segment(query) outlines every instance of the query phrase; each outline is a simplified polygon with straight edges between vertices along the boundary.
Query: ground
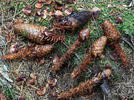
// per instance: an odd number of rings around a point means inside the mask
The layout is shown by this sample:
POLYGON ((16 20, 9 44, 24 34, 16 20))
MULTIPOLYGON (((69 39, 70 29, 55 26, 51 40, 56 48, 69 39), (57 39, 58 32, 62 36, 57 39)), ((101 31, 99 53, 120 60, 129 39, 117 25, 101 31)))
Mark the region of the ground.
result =
MULTIPOLYGON (((71 7, 76 11, 89 10, 95 7, 101 8, 100 16, 97 20, 93 19, 87 23, 84 27, 85 29, 86 27, 90 28, 91 32, 89 40, 84 43, 81 48, 76 51, 74 55, 63 65, 63 69, 58 72, 55 77, 57 81, 55 86, 52 91, 56 91, 58 95, 62 91, 64 91, 76 86, 81 83, 89 79, 105 67, 108 62, 112 68, 113 72, 110 80, 108 80, 108 83, 113 100, 133 100, 134 96, 134 37, 134 7, 132 3, 133 0, 75 0, 73 4, 65 4, 71 7), (124 68, 119 58, 113 55, 115 51, 107 45, 104 51, 105 58, 104 60, 96 59, 92 65, 91 64, 89 70, 82 74, 81 78, 73 80, 70 78, 70 74, 75 67, 79 66, 80 62, 83 58, 86 52, 86 48, 87 48, 99 37, 103 35, 103 30, 102 32, 101 24, 105 19, 109 19, 115 26, 119 31, 121 35, 121 45, 132 66, 129 66, 129 68, 124 68), (117 17, 119 16, 123 19, 123 23, 117 23, 117 17)), ((55 46, 53 51, 48 55, 44 57, 45 60, 43 64, 39 64, 36 59, 29 59, 10 61, 3 61, 1 57, 0 62, 0 66, 1 70, 0 79, 0 93, 4 93, 8 98, 10 100, 17 100, 20 96, 24 95, 26 100, 55 100, 54 96, 51 96, 49 91, 47 90, 45 94, 42 96, 37 95, 36 91, 46 86, 48 79, 51 79, 50 74, 50 70, 52 66, 52 58, 55 56, 59 56, 59 57, 67 51, 67 47, 60 43, 57 43, 55 46), (38 85, 32 88, 28 87, 26 82, 20 86, 17 85, 16 78, 17 75, 22 75, 26 77, 26 81, 30 79, 30 73, 36 73, 38 77, 37 78, 37 83, 38 85), (10 78, 14 82, 7 80, 6 73, 10 78), (3 70, 4 75, 1 74, 3 70), (8 70, 5 69, 8 68, 8 70)), ((26 0, 28 1, 22 0, 1 0, 0 5, 0 44, 1 56, 5 54, 9 53, 9 47, 14 44, 17 44, 19 48, 26 46, 29 42, 28 40, 15 34, 15 38, 10 43, 10 39, 6 37, 14 35, 14 31, 12 27, 15 22, 19 19, 22 19, 26 23, 32 23, 50 28, 54 22, 54 19, 50 19, 49 17, 42 19, 40 17, 33 13, 35 9, 35 4, 38 0, 26 0), (32 15, 28 16, 25 15, 22 10, 27 4, 30 4, 32 8, 32 15)), ((65 33, 66 38, 65 42, 67 46, 71 46, 77 38, 79 31, 83 28, 80 28, 74 32, 69 33, 65 33)), ((82 97, 74 98, 71 100, 105 100, 105 97, 101 89, 98 89, 97 93, 94 94, 90 99, 86 99, 82 97)), ((50 11, 52 10, 51 4, 49 7, 50 11)), ((43 9, 47 6, 45 4, 42 9, 43 9)))

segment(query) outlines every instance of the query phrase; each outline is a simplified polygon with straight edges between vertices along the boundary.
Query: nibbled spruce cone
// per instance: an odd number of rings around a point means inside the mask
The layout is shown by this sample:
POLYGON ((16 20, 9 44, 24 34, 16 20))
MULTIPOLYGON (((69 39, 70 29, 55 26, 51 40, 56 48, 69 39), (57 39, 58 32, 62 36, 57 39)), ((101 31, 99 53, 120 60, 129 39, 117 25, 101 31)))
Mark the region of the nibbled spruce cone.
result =
POLYGON ((130 64, 128 59, 125 55, 119 43, 120 43, 120 35, 118 31, 114 26, 109 20, 105 20, 102 24, 102 27, 105 35, 108 39, 109 43, 111 46, 112 47, 116 50, 116 54, 120 56, 121 60, 125 67, 128 67, 130 64))
POLYGON ((75 43, 71 45, 66 53, 52 66, 51 72, 54 73, 59 70, 60 70, 60 69, 65 61, 71 57, 71 56, 74 52, 76 50, 81 46, 83 42, 87 40, 89 38, 90 32, 89 28, 84 28, 86 29, 81 30, 79 34, 78 38, 75 42, 75 43))
POLYGON ((80 66, 75 69, 74 70, 71 75, 71 76, 73 79, 78 76, 81 74, 79 73, 81 73, 86 70, 87 70, 90 64, 92 64, 92 63, 95 59, 97 56, 101 56, 107 42, 107 37, 105 36, 103 36, 101 37, 95 41, 91 47, 90 46, 89 50, 85 56, 83 60, 80 64, 80 66))
POLYGON ((112 42, 120 40, 120 33, 119 32, 109 20, 105 20, 102 24, 102 27, 105 35, 108 39, 108 41, 112 42))
POLYGON ((15 33, 16 33, 25 37, 37 43, 41 44, 45 44, 47 42, 53 42, 64 41, 65 37, 60 35, 61 34, 57 34, 53 32, 49 31, 48 30, 46 27, 40 26, 33 24, 28 24, 23 23, 19 24, 15 24, 14 26, 14 29, 15 33))
POLYGON ((17 59, 30 58, 38 57, 42 57, 47 54, 51 52, 53 48, 53 45, 49 45, 47 44, 45 45, 38 45, 31 47, 26 47, 20 50, 16 53, 6 54, 8 55, 4 55, 1 57, 5 60, 13 60, 17 59))
POLYGON ((90 80, 86 80, 88 81, 82 83, 78 86, 74 88, 71 88, 70 90, 63 92, 59 95, 58 100, 66 100, 73 96, 83 96, 88 93, 90 93, 89 96, 93 94, 92 91, 92 89, 100 83, 103 79, 108 78, 110 77, 112 73, 111 69, 107 68, 108 69, 105 69, 101 72, 99 73, 90 80))

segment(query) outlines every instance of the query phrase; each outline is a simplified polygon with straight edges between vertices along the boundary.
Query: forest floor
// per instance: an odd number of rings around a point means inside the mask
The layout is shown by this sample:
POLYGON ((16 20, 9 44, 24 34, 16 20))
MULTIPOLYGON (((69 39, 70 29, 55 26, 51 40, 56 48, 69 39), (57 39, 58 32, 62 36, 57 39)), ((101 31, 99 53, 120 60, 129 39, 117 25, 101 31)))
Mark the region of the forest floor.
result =
MULTIPOLYGON (((84 43, 81 48, 78 49, 75 53, 69 60, 65 62, 64 67, 58 72, 53 81, 57 84, 51 89, 45 88, 45 93, 41 96, 37 95, 37 91, 42 89, 43 87, 47 87, 49 79, 51 79, 50 74, 50 70, 53 64, 52 59, 55 56, 62 56, 66 52, 68 48, 64 45, 60 43, 55 44, 54 50, 48 55, 41 59, 36 59, 36 61, 32 59, 27 59, 11 61, 4 61, 1 57, 0 60, 0 97, 2 92, 10 100, 56 100, 55 95, 59 95, 63 91, 69 90, 70 88, 78 86, 80 83, 92 78, 95 74, 99 72, 105 68, 106 64, 110 65, 113 71, 111 79, 107 81, 113 100, 134 100, 134 40, 134 0, 74 0, 73 4, 68 4, 64 3, 63 5, 73 8, 73 12, 78 12, 84 10, 89 10, 95 7, 101 8, 100 14, 98 19, 92 18, 83 28, 90 28, 91 31, 89 40, 84 43), (104 51, 105 58, 104 60, 96 59, 92 65, 89 65, 90 67, 86 72, 82 73, 81 77, 73 80, 70 77, 71 72, 78 66, 84 57, 87 49, 95 40, 104 34, 100 24, 106 19, 110 20, 115 26, 121 34, 121 46, 129 60, 132 66, 125 68, 120 60, 120 58, 115 55, 115 51, 107 45, 104 51), (29 75, 34 74, 34 78, 37 74, 36 84, 32 86, 28 86, 28 81, 32 79, 29 75), (18 85, 16 80, 20 75, 25 77, 24 84, 18 85), (18 99, 24 96, 25 99, 18 99), (121 20, 117 19, 121 17, 121 20)), ((45 26, 50 29, 55 20, 52 16, 48 16, 44 17, 39 16, 35 13, 37 8, 35 6, 38 0, 0 0, 0 57, 5 54, 10 52, 9 48, 13 45, 17 45, 19 49, 25 47, 29 42, 28 40, 22 37, 15 34, 14 33, 13 25, 17 22, 30 23, 36 24, 38 25, 45 26), (25 15, 23 9, 26 5, 31 5, 31 11, 30 15, 25 15)), ((82 28, 80 28, 75 31, 70 33, 66 32, 64 33, 65 37, 65 44, 69 47, 77 38, 79 32, 82 28)), ((97 92, 89 99, 82 97, 75 97, 71 99, 73 100, 107 100, 106 97, 99 87, 97 92)), ((53 11, 53 3, 47 5, 44 4, 40 10, 48 9, 49 12, 53 11)), ((51 0, 54 2, 55 0, 51 0)))

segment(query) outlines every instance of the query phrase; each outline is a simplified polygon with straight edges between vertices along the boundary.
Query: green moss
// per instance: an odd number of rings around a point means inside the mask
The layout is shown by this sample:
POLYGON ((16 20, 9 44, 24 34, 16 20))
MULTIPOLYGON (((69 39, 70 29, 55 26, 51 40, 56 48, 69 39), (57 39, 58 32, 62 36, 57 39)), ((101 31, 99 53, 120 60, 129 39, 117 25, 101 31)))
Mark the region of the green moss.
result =
POLYGON ((13 90, 14 92, 13 88, 10 88, 10 91, 8 87, 5 87, 5 92, 6 96, 10 99, 8 100, 13 100, 12 94, 14 93, 13 90))
POLYGON ((26 4, 24 2, 20 2, 19 7, 18 5, 18 9, 22 10, 25 6, 26 4))

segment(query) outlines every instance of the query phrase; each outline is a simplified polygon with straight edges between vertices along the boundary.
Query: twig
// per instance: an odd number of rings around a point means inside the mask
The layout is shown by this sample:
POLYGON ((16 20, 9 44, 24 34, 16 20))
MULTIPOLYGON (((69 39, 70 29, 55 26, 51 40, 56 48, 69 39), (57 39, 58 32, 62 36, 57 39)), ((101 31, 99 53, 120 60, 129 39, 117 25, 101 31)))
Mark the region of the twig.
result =
POLYGON ((3 18, 4 18, 3 14, 3 10, 1 4, 0 7, 2 12, 2 16, 1 21, 2 21, 2 25, 3 27, 3 22, 4 22, 3 18))
POLYGON ((8 89, 12 97, 12 100, 15 100, 15 97, 12 92, 9 86, 8 89))
POLYGON ((22 12, 22 10, 20 11, 17 13, 15 13, 17 14, 13 16, 3 20, 3 21, 7 21, 13 19, 14 17, 22 12))
POLYGON ((13 19, 16 15, 18 3, 17 2, 16 6, 13 17, 13 19))
MULTIPOLYGON (((93 19, 97 28, 98 28, 97 30, 99 30, 100 27, 101 31, 102 29, 97 23, 94 17, 93 18, 93 19)), ((98 35, 101 36, 99 31, 98 31, 98 35)))
MULTIPOLYGON (((134 60, 134 45, 132 39, 131 40, 132 44, 127 40, 124 38, 121 39, 130 46, 133 51, 133 55, 132 59, 134 60)), ((132 62, 132 66, 134 66, 134 62, 132 62)))
POLYGON ((134 51, 134 47, 129 41, 124 38, 121 39, 130 46, 133 51, 134 51))
MULTIPOLYGON (((134 62, 134 52, 133 53, 133 58, 132 58, 134 62)), ((132 64, 133 68, 134 67, 134 63, 133 61, 132 64)))
MULTIPOLYGON (((8 68, 8 64, 6 63, 7 62, 2 59, 2 53, 0 49, 0 61, 6 66, 7 66, 8 69, 12 76, 14 77, 14 76, 9 67, 8 68)), ((6 48, 6 42, 3 36, 0 35, 0 41, 2 41, 1 45, 4 45, 4 48, 6 48)), ((6 81, 5 79, 4 81, 6 81)), ((8 80, 8 82, 9 82, 9 81, 8 80)))
POLYGON ((134 0, 132 0, 129 5, 128 7, 133 7, 134 5, 134 0))
MULTIPOLYGON (((75 53, 73 54, 78 58, 80 62, 82 61, 80 57, 75 53)), ((65 47, 68 48, 70 47, 68 46, 67 45, 65 42, 62 42, 65 47)))
POLYGON ((90 9, 89 8, 87 4, 87 2, 88 1, 84 0, 84 5, 86 9, 90 9))
MULTIPOLYGON (((131 42, 134 47, 134 38, 131 34, 130 36, 131 37, 130 40, 131 42)), ((134 60, 134 52, 133 50, 133 55, 132 60, 134 60)), ((134 62, 132 62, 132 66, 134 67, 134 62)))
POLYGON ((130 34, 131 39, 130 39, 133 46, 134 46, 134 37, 131 35, 130 34))

